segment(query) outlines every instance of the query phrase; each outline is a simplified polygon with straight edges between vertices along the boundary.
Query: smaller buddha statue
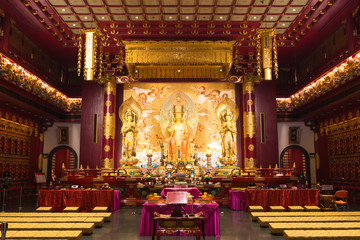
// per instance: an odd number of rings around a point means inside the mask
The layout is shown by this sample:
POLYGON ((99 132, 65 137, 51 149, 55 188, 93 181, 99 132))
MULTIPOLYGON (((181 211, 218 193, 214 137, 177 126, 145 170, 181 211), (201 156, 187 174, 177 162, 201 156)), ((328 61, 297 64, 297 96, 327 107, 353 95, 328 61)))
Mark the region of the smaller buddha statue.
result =
POLYGON ((224 158, 231 159, 235 156, 235 152, 236 146, 235 147, 236 129, 235 122, 232 121, 234 115, 230 109, 227 109, 222 112, 221 117, 221 128, 220 133, 222 141, 222 154, 224 158))
POLYGON ((136 115, 133 111, 129 110, 125 112, 125 121, 121 129, 121 133, 123 134, 123 146, 124 146, 123 150, 123 154, 125 158, 131 158, 135 156, 136 156, 136 137, 138 130, 137 131, 136 119, 136 115))

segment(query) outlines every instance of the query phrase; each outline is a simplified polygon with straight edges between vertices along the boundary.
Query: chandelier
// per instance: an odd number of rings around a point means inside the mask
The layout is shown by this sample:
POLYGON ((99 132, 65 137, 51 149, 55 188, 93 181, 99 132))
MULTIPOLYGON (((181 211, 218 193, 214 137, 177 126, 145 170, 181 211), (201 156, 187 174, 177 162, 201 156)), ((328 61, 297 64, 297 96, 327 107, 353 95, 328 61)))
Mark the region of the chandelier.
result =
POLYGON ((277 57, 278 59, 277 50, 276 34, 274 33, 274 29, 258 29, 257 31, 258 35, 256 49, 257 47, 257 72, 259 76, 264 75, 264 80, 272 80, 272 69, 277 80, 278 76, 278 64, 277 57), (262 75, 262 71, 264 72, 262 75))

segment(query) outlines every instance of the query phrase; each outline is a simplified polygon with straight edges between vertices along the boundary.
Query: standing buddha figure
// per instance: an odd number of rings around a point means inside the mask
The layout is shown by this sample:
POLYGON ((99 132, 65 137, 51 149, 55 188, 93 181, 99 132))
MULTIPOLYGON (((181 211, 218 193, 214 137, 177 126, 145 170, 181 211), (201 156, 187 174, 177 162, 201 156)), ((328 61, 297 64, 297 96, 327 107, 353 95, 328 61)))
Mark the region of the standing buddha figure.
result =
POLYGON ((189 127, 187 121, 186 113, 184 110, 183 102, 181 96, 182 95, 176 95, 176 102, 173 108, 173 113, 171 113, 171 121, 167 129, 170 137, 169 140, 169 160, 174 163, 177 163, 179 158, 182 161, 186 161, 188 156, 189 134, 189 127))

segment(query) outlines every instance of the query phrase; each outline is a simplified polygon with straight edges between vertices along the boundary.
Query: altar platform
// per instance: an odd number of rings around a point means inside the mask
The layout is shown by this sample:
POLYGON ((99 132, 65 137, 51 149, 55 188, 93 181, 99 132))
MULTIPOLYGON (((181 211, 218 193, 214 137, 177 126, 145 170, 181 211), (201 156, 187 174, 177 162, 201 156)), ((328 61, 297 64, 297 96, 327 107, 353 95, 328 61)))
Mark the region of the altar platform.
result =
MULTIPOLYGON (((72 185, 78 185, 87 188, 93 188, 97 186, 101 186, 105 183, 109 183, 112 189, 119 190, 120 196, 120 207, 132 207, 141 206, 145 203, 147 195, 154 193, 160 194, 164 188, 173 188, 174 184, 163 183, 160 177, 155 177, 153 181, 149 182, 145 182, 142 178, 129 175, 120 169, 107 169, 105 172, 100 169, 66 169, 62 174, 61 180, 57 183, 63 187, 68 188, 72 185)), ((216 202, 223 206, 228 206, 229 191, 233 188, 246 188, 249 184, 262 185, 269 187, 279 187, 280 184, 295 185, 298 179, 291 171, 291 169, 238 169, 242 171, 241 175, 214 176, 209 184, 204 182, 189 182, 187 187, 193 187, 199 189, 202 193, 206 192, 213 195, 216 202)), ((190 177, 188 180, 191 181, 190 177)))

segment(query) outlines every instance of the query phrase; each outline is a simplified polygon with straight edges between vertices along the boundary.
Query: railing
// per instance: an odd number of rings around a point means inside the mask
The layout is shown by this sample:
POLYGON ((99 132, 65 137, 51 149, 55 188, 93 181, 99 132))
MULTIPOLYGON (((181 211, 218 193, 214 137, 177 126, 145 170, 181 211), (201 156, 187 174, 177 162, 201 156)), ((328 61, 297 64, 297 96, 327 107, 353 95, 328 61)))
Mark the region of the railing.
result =
POLYGON ((270 177, 289 176, 296 176, 297 174, 296 169, 292 168, 237 168, 232 170, 230 175, 234 177, 234 176, 251 177, 270 177))
POLYGON ((124 176, 128 176, 128 172, 124 169, 63 169, 62 172, 62 177, 99 177, 104 176, 111 177, 124 176))

